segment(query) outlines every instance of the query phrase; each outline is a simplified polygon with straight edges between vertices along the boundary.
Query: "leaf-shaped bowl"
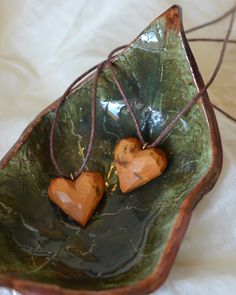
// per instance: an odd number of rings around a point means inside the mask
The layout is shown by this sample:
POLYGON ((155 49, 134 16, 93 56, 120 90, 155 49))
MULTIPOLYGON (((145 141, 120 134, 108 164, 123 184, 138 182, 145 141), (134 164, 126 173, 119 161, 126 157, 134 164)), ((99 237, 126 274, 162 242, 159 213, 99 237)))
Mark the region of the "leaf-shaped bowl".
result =
MULTIPOLYGON (((113 150, 118 139, 136 135, 134 125, 118 91, 112 80, 109 69, 104 69, 99 80, 97 100, 97 116, 96 139, 87 169, 100 171, 106 179, 106 191, 105 196, 86 228, 82 228, 59 210, 48 198, 47 189, 51 179, 58 177, 49 156, 49 132, 57 101, 41 113, 26 129, 18 141, 1 162, 0 177, 0 285, 12 288, 24 294, 93 294, 97 291, 101 294, 142 294, 150 292, 160 286, 166 278, 173 262, 194 208, 203 195, 213 187, 220 173, 222 161, 221 143, 218 128, 212 107, 206 94, 179 122, 163 142, 162 147, 168 155, 168 167, 163 175, 140 188, 126 195, 122 194, 118 186, 113 161, 113 150)), ((179 7, 173 6, 148 26, 117 58, 114 65, 141 125, 143 134, 149 142, 156 138, 160 131, 179 111, 204 84, 184 34, 179 7)), ((88 142, 91 119, 91 90, 94 76, 92 75, 69 96, 61 109, 55 135, 55 152, 60 165, 68 175, 79 168, 88 142)))

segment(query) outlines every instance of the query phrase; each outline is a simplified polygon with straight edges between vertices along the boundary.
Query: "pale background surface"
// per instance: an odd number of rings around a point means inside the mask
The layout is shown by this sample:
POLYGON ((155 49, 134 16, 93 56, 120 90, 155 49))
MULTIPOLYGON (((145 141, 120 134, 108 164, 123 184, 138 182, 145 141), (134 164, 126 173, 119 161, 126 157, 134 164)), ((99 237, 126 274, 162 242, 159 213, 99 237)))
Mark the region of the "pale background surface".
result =
MULTIPOLYGON (((69 83, 91 66, 105 58, 110 50, 120 45, 128 43, 146 27, 149 23, 166 9, 173 4, 179 4, 183 7, 184 21, 186 29, 215 17, 230 9, 235 1, 229 0, 182 1, 152 0, 101 0, 97 1, 93 0, 0 0, 0 159, 4 155, 17 139, 27 124, 34 118, 37 113, 61 95, 69 83)), ((232 123, 221 114, 217 113, 224 149, 224 162, 222 174, 214 190, 202 200, 195 211, 174 265, 167 281, 157 294, 162 295, 223 295, 236 295, 236 140, 236 123, 232 123)), ((230 45, 227 53, 225 62, 216 82, 209 92, 211 99, 236 117, 236 45, 230 45)), ((203 43, 192 46, 205 81, 209 77, 217 60, 220 45, 203 43)), ((197 32, 194 36, 204 37, 219 37, 224 35, 228 21, 224 21, 218 25, 197 32)), ((232 38, 236 39, 236 24, 232 38)), ((0 288, 0 294, 9 295, 0 288)))

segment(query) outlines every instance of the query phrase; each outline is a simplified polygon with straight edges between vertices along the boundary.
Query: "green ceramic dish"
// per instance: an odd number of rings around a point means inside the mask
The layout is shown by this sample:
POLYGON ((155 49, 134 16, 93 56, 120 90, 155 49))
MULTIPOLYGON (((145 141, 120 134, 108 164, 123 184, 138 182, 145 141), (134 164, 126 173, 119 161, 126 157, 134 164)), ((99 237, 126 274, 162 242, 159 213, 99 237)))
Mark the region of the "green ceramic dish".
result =
MULTIPOLYGON (((57 176, 49 156, 49 131, 57 102, 47 108, 27 127, 20 139, 1 162, 0 179, 0 285, 15 289, 25 294, 91 294, 96 291, 105 294, 144 294, 156 289, 164 281, 168 274, 189 221, 193 209, 202 196, 213 187, 220 173, 222 158, 220 137, 212 107, 206 94, 180 121, 164 141, 161 147, 168 154, 169 164, 164 174, 146 185, 126 195, 120 192, 112 164, 114 146, 121 137, 136 136, 133 122, 111 78, 109 70, 105 68, 99 81, 98 94, 96 140, 87 169, 100 171, 106 178, 107 184, 105 196, 88 225, 83 229, 60 211, 48 198, 47 189, 51 179, 57 176)), ((179 7, 173 6, 148 26, 117 58, 115 65, 120 80, 126 91, 141 125, 146 138, 149 142, 156 138, 160 131, 169 121, 203 85, 202 80, 183 31, 179 7)), ((90 125, 91 91, 93 75, 68 97, 61 110, 55 135, 56 155, 61 167, 69 174, 80 166, 88 141, 90 125)))

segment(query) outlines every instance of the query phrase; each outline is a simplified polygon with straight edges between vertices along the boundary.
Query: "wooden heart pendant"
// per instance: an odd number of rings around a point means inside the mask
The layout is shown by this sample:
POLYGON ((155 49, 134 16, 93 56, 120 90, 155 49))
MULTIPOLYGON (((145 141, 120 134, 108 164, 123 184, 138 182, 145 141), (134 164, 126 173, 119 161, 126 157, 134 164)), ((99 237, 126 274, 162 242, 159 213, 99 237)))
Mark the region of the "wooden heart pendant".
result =
POLYGON ((120 186, 122 192, 124 193, 129 192, 145 184, 163 173, 167 165, 167 158, 165 153, 161 150, 157 148, 149 148, 142 150, 142 146, 138 139, 134 138, 127 138, 119 141, 115 148, 114 157, 115 155, 115 163, 120 186))
POLYGON ((84 172, 74 181, 63 178, 57 178, 52 180, 48 189, 48 193, 50 200, 54 202, 58 206, 68 215, 72 218, 78 222, 84 227, 89 220, 102 197, 104 192, 104 182, 103 178, 101 174, 96 172, 84 172))

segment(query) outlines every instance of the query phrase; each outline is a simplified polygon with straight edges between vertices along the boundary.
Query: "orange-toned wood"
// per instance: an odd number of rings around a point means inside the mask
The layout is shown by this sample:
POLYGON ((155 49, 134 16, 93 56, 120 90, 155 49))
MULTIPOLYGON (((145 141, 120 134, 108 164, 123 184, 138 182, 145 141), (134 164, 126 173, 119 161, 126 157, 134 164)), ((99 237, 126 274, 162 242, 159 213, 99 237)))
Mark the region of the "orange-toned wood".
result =
POLYGON ((84 172, 74 182, 71 180, 63 178, 57 178, 52 180, 48 189, 48 194, 50 199, 58 206, 68 215, 83 226, 85 226, 89 220, 101 199, 103 195, 104 191, 104 182, 103 178, 101 174, 97 172, 84 172))
POLYGON ((155 178, 161 175, 165 169, 167 165, 167 158, 165 152, 157 148, 150 148, 142 150, 142 146, 138 139, 134 138, 127 138, 119 141, 115 148, 115 162, 121 190, 124 193, 129 192, 145 184, 155 178))

